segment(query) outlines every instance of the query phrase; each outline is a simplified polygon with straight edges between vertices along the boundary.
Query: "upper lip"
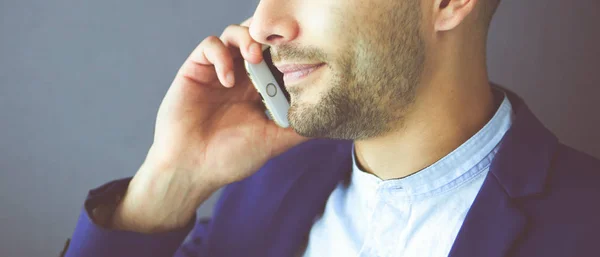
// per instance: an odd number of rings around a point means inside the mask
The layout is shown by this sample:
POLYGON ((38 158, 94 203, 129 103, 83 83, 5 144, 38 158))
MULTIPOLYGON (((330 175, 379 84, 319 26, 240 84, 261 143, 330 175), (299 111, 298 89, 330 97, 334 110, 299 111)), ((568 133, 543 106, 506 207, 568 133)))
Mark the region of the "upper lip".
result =
POLYGON ((279 65, 275 65, 278 70, 283 73, 289 73, 304 70, 316 67, 325 64, 323 63, 318 63, 316 64, 289 64, 279 65))

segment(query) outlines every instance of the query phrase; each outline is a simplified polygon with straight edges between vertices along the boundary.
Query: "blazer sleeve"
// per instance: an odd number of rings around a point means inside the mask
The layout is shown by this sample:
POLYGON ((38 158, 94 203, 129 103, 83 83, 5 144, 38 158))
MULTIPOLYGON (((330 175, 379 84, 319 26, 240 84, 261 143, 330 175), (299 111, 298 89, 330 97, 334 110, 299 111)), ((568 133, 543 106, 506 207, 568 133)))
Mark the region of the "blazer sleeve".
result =
MULTIPOLYGON (((188 256, 186 249, 180 249, 188 234, 194 226, 196 217, 185 227, 178 230, 163 233, 151 234, 145 234, 126 231, 113 230, 96 224, 91 218, 92 212, 97 205, 109 203, 120 196, 125 192, 130 182, 131 178, 126 178, 113 181, 89 192, 82 209, 74 232, 63 253, 67 257, 102 257, 106 256, 117 257, 125 256, 130 257, 142 256, 147 257, 163 257, 182 256, 188 256)), ((205 225, 199 222, 199 226, 205 225)))

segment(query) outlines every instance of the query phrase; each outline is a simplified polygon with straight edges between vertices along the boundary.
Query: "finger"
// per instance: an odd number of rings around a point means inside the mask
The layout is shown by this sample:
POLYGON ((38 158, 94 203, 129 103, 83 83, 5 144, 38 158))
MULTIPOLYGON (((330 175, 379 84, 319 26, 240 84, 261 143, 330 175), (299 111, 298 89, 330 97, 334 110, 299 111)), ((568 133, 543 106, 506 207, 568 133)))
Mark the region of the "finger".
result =
MULTIPOLYGON (((214 65, 205 65, 201 64, 191 61, 187 60, 180 68, 178 72, 177 77, 186 79, 191 81, 197 84, 208 85, 214 85, 218 80, 214 65)), ((223 86, 219 85, 217 86, 220 88, 223 86)))
POLYGON ((229 50, 220 39, 215 36, 209 36, 195 49, 186 61, 189 61, 199 65, 214 65, 216 74, 221 84, 227 87, 233 87, 235 80, 235 74, 233 68, 233 60, 229 50))
POLYGON ((223 43, 231 49, 234 48, 238 48, 242 55, 244 59, 250 62, 255 63, 260 63, 262 60, 262 45, 259 43, 253 40, 249 33, 249 28, 247 27, 236 25, 229 25, 224 31, 220 38, 223 43))
POLYGON ((251 17, 247 19, 240 24, 241 26, 250 27, 253 17, 251 17))

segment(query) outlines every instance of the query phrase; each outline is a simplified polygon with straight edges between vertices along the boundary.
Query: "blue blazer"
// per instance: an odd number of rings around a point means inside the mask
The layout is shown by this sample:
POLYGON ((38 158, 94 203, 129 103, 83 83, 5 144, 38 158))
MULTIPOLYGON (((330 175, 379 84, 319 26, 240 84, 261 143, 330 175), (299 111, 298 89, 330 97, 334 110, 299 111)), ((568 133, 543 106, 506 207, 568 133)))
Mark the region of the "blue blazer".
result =
MULTIPOLYGON (((338 182, 351 173, 351 141, 322 139, 315 139, 299 145, 272 159, 255 174, 244 180, 225 187, 211 219, 193 222, 181 230, 151 235, 106 229, 96 225, 90 219, 89 213, 96 205, 111 201, 126 190, 130 178, 113 181, 89 192, 65 256, 142 256, 146 257, 189 256, 235 257, 240 256, 280 257, 293 256, 303 247, 315 218, 322 213, 328 197, 338 182)), ((483 185, 467 215, 451 250, 449 257, 533 257, 600 256, 600 161, 562 144, 533 114, 519 96, 503 88, 499 88, 507 93, 516 115, 513 125, 503 138, 500 149, 493 162, 483 185)))

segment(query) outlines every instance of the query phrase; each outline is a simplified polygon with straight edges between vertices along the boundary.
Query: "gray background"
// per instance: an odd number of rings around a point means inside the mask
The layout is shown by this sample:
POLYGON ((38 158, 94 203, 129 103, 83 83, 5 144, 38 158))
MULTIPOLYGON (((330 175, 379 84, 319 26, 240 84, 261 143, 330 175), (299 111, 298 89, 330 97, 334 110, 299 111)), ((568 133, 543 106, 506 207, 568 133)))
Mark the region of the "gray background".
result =
MULTIPOLYGON (((209 34, 219 35, 228 24, 238 23, 251 15, 258 0, 208 0, 137 1, 1 0, 0 8, 0 256, 56 256, 73 230, 83 202, 88 190, 113 179, 133 175, 141 163, 151 142, 156 110, 176 71, 192 49, 209 34)), ((598 0, 569 1, 553 0, 504 0, 492 26, 489 45, 489 66, 491 79, 519 93, 543 122, 566 143, 600 158, 600 114, 600 103, 596 99, 600 94, 598 67, 600 39, 597 25, 600 21, 598 0)), ((203 217, 210 214, 211 200, 199 211, 203 217)))

